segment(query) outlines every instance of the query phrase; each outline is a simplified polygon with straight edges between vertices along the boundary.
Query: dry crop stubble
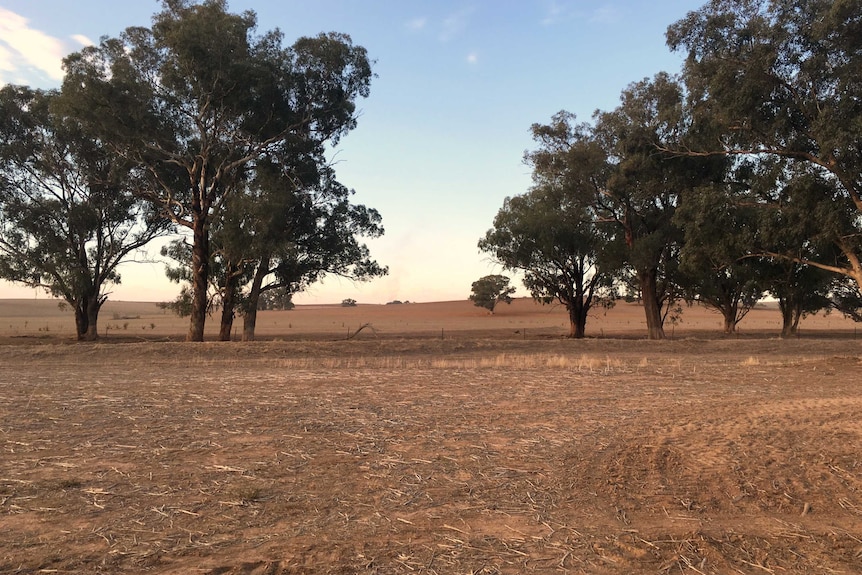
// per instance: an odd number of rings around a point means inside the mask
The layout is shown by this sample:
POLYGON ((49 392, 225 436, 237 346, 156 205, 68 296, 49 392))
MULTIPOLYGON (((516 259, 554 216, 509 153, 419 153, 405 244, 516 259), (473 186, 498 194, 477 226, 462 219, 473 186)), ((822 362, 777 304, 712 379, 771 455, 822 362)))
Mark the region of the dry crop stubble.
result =
POLYGON ((669 342, 614 339, 577 342, 464 336, 445 339, 390 336, 342 341, 269 341, 250 344, 115 343, 75 346, 51 344, 0 346, 0 522, 7 536, 0 540, 0 572, 228 573, 810 573, 862 571, 862 499, 860 345, 851 339, 687 339, 669 342))

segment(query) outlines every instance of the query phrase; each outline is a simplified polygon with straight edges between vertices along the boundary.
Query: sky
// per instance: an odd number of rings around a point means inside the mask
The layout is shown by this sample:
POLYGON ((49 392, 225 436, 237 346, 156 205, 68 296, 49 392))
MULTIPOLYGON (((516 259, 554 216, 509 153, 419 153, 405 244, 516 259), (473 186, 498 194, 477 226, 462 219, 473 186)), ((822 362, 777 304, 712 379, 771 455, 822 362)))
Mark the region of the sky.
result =
MULTIPOLYGON (((527 192, 531 184, 530 168, 523 163, 524 151, 536 148, 529 133, 532 123, 547 123, 555 112, 565 109, 587 122, 596 110, 610 110, 618 106, 620 93, 630 84, 664 71, 678 73, 683 57, 667 49, 664 34, 668 26, 706 3, 700 0, 228 0, 230 12, 255 11, 260 32, 280 28, 288 45, 298 38, 331 31, 346 33, 375 60, 370 98, 358 101, 359 127, 342 139, 332 155, 339 181, 355 191, 354 201, 380 211, 386 235, 367 242, 376 261, 389 267, 389 276, 360 284, 331 276, 293 299, 300 304, 337 303, 349 297, 363 303, 450 301, 467 299, 473 281, 490 274, 510 275, 520 295, 528 295, 516 274, 505 270, 476 248, 506 198, 527 192)), ((45 89, 59 87, 63 74, 61 58, 106 36, 115 36, 128 26, 148 26, 162 3, 148 0, 0 0, 0 84, 23 84, 45 89)), ((169 301, 177 295, 180 287, 167 281, 157 246, 120 268, 122 283, 110 289, 110 299, 129 301, 169 301)), ((44 292, 0 282, 0 298, 45 298, 44 292)))

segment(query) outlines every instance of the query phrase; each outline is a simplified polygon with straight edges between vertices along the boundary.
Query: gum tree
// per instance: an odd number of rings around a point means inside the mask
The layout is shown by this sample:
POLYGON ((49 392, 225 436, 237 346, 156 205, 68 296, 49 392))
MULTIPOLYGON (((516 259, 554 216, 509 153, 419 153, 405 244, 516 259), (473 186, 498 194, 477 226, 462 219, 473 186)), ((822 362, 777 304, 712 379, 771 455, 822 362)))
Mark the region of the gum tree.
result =
MULTIPOLYGON (((761 159, 756 162, 760 173, 752 189, 758 211, 757 233, 753 250, 769 259, 767 279, 769 292, 778 300, 783 322, 782 336, 790 336, 796 334, 800 318, 835 306, 836 294, 846 286, 857 286, 852 278, 803 262, 846 262, 846 257, 833 239, 837 236, 853 237, 857 214, 843 199, 842 194, 834 179, 813 172, 804 165, 796 163, 789 166, 774 158, 770 161, 761 159)), ((844 304, 850 304, 853 298, 844 300, 844 304)))
POLYGON ((500 275, 487 275, 472 283, 472 292, 469 298, 477 307, 481 307, 488 310, 492 315, 498 303, 502 303, 511 304, 512 300, 511 295, 515 292, 515 288, 509 286, 510 278, 500 275))
POLYGON ((54 104, 58 97, 57 92, 44 92, 23 87, 6 86, 0 89, 0 278, 43 289, 65 301, 74 310, 77 340, 93 340, 98 338, 98 314, 108 297, 110 285, 120 284, 119 265, 133 257, 134 253, 167 229, 167 220, 160 218, 150 205, 138 199, 140 181, 129 164, 84 131, 76 120, 57 111, 54 104))
POLYGON ((532 127, 539 148, 525 155, 526 162, 533 167, 533 188, 525 194, 507 199, 495 218, 494 225, 479 242, 479 248, 490 255, 506 269, 523 271, 525 285, 535 300, 547 304, 556 300, 566 308, 570 320, 569 338, 585 337, 588 314, 596 306, 608 307, 614 301, 613 276, 599 264, 599 256, 608 239, 593 207, 597 191, 603 188, 606 175, 604 154, 585 137, 588 126, 575 124, 572 114, 562 112, 554 116, 551 125, 532 127))
POLYGON ((678 279, 678 261, 683 236, 673 217, 683 194, 720 176, 723 169, 723 160, 682 157, 660 151, 662 146, 675 141, 692 126, 688 125, 682 87, 669 75, 661 73, 654 78, 631 84, 622 94, 620 106, 609 112, 596 112, 593 125, 573 126, 573 116, 564 112, 555 116, 549 125, 533 125, 534 139, 540 142, 539 150, 528 153, 528 159, 536 169, 554 178, 560 186, 576 189, 581 203, 600 226, 604 244, 601 250, 603 266, 620 283, 633 284, 642 299, 649 339, 665 338, 663 323, 682 294, 678 279))
POLYGON ((258 305, 261 296, 272 290, 284 290, 290 294, 300 293, 326 276, 334 275, 356 281, 367 281, 387 274, 389 270, 372 259, 368 247, 360 241, 360 237, 375 238, 384 234, 381 216, 376 210, 352 202, 353 192, 337 181, 331 168, 312 161, 315 168, 305 174, 297 170, 287 174, 275 165, 259 170, 249 191, 253 196, 240 214, 245 223, 236 229, 245 230, 230 239, 247 247, 243 252, 250 269, 250 280, 243 298, 243 341, 254 340, 258 305))
POLYGON ((681 280, 686 300, 690 303, 695 301, 721 314, 724 334, 736 333, 737 324, 754 308, 763 295, 769 271, 767 262, 761 257, 751 257, 758 228, 757 212, 750 203, 733 202, 725 184, 694 189, 683 196, 674 218, 685 236, 680 255, 681 280))
POLYGON ((715 137, 708 141, 684 143, 671 149, 681 155, 744 155, 760 158, 776 158, 834 182, 838 197, 824 188, 820 201, 824 204, 837 203, 856 214, 851 229, 822 227, 841 256, 837 259, 816 259, 802 255, 774 254, 851 278, 862 287, 862 147, 858 146, 862 135, 862 30, 859 23, 859 3, 855 0, 713 0, 668 28, 667 45, 686 54, 684 77, 695 116, 709 119, 717 125, 715 137))
POLYGON ((258 161, 286 162, 297 145, 316 148, 335 144, 356 125, 355 100, 368 95, 372 72, 365 49, 354 45, 348 35, 332 33, 300 39, 287 48, 278 29, 256 36, 256 15, 252 12, 230 14, 223 0, 194 3, 187 0, 163 0, 163 10, 154 16, 152 26, 128 28, 118 38, 109 38, 66 59, 65 105, 112 149, 130 161, 153 182, 153 189, 141 195, 190 235, 192 250, 191 272, 193 295, 188 341, 203 340, 211 257, 210 234, 214 222, 220 217, 227 199, 243 190, 258 161))
POLYGON ((675 156, 659 150, 670 142, 675 142, 689 130, 697 130, 688 121, 683 89, 675 79, 663 72, 653 78, 632 84, 622 93, 620 105, 613 111, 596 113, 594 137, 606 154, 609 173, 605 186, 596 195, 596 211, 599 217, 613 226, 616 240, 606 251, 616 257, 618 270, 631 270, 643 303, 649 339, 664 339, 664 321, 681 295, 678 266, 683 234, 673 219, 682 195, 723 176, 723 161, 675 156))

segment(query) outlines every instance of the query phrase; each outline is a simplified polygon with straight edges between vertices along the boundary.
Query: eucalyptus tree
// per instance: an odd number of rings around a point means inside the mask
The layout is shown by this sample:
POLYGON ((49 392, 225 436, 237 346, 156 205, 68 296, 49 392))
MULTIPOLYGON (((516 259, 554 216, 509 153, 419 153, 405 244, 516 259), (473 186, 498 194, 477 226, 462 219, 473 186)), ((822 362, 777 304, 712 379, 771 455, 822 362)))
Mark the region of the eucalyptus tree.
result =
POLYGON ((797 165, 834 183, 833 189, 823 188, 818 204, 837 204, 855 213, 851 229, 830 227, 831 221, 819 224, 841 256, 836 260, 784 254, 790 260, 846 276, 862 287, 862 147, 858 144, 862 138, 862 42, 859 23, 860 6, 858 0, 713 0, 668 28, 667 36, 669 47, 686 53, 684 76, 695 116, 710 118, 720 129, 714 139, 672 147, 676 153, 706 156, 720 154, 779 158, 787 165, 797 165))
POLYGON ((333 33, 301 38, 286 48, 279 30, 256 35, 256 15, 250 11, 239 14, 228 13, 225 0, 206 0, 198 4, 187 0, 163 0, 163 10, 154 16, 151 28, 133 27, 65 59, 64 104, 111 148, 150 176, 154 188, 142 195, 191 236, 193 304, 187 340, 203 340, 210 266, 210 230, 221 214, 228 198, 243 191, 257 163, 263 160, 290 163, 289 155, 299 141, 314 146, 333 145, 356 125, 356 99, 368 95, 372 72, 365 48, 354 45, 348 35, 333 33))
MULTIPOLYGON (((782 316, 782 335, 789 336, 796 333, 800 319, 807 315, 836 307, 834 293, 842 290, 847 281, 855 284, 852 278, 805 262, 831 262, 838 265, 847 265, 846 256, 833 239, 840 236, 852 237, 855 232, 857 213, 842 198, 842 194, 834 179, 813 172, 804 165, 797 164, 788 166, 782 161, 760 159, 751 163, 758 168, 748 195, 758 209, 757 233, 752 246, 753 252, 769 259, 767 276, 769 292, 777 299, 782 316)), ((841 308, 852 302, 852 297, 843 301, 841 308)))
MULTIPOLYGON (((388 269, 371 258, 369 247, 359 241, 361 237, 378 238, 384 233, 381 216, 376 210, 351 203, 353 193, 335 180, 331 167, 314 166, 310 173, 284 172, 284 166, 261 163, 245 191, 230 198, 212 234, 211 274, 208 294, 209 312, 221 307, 219 336, 220 341, 230 341, 236 314, 243 316, 243 341, 254 341, 258 310, 265 308, 261 303, 268 293, 278 293, 280 299, 289 302, 291 297, 330 275, 357 281, 365 281, 388 274, 388 269)), ((177 300, 167 305, 182 314, 190 305, 187 286, 192 279, 190 274, 191 246, 183 239, 177 239, 161 252, 179 264, 167 269, 168 278, 185 285, 177 300)))
POLYGON ((276 288, 261 293, 259 301, 258 310, 271 310, 288 311, 294 309, 295 305, 292 300, 293 294, 286 288, 276 288))
POLYGON ((67 303, 74 310, 77 339, 94 341, 98 336, 98 316, 112 286, 120 283, 119 265, 129 260, 152 239, 166 231, 169 225, 150 205, 138 199, 141 182, 129 164, 86 132, 77 121, 56 109, 57 93, 34 90, 24 87, 5 86, 0 91, 0 278, 44 289, 67 303))
POLYGON ((604 153, 588 138, 590 127, 584 124, 575 124, 573 115, 561 111, 552 118, 552 123, 546 126, 534 125, 533 130, 539 148, 524 155, 526 162, 533 167, 533 188, 523 195, 507 198, 495 218, 494 225, 479 242, 479 248, 507 269, 524 271, 524 284, 536 301, 546 304, 556 301, 566 308, 569 318, 569 338, 584 338, 589 312, 597 306, 606 307, 612 305, 615 298, 612 273, 599 263, 600 255, 609 239, 594 209, 594 203, 605 183, 606 166, 604 153))
POLYGON ((502 275, 487 275, 473 282, 471 286, 471 293, 469 297, 476 307, 481 307, 488 310, 489 314, 494 314, 495 309, 499 303, 511 304, 513 300, 511 295, 515 293, 515 288, 510 286, 510 278, 502 275))
POLYGON ((337 181, 333 170, 319 162, 308 162, 304 170, 296 169, 286 172, 283 165, 270 165, 259 169, 249 191, 247 208, 241 211, 246 224, 240 228, 246 232, 233 235, 233 241, 238 241, 247 247, 242 252, 250 270, 250 281, 242 301, 243 341, 254 340, 257 315, 261 295, 274 289, 291 295, 302 291, 327 276, 336 276, 356 281, 365 281, 386 275, 389 269, 372 259, 369 248, 359 238, 379 238, 384 232, 381 215, 376 210, 351 201, 354 192, 337 181))
POLYGON ((758 213, 751 203, 737 202, 725 183, 690 190, 681 200, 674 217, 685 236, 680 254, 680 269, 685 297, 690 303, 695 301, 721 314, 723 319, 723 331, 727 334, 735 333, 737 325, 763 297, 769 272, 768 263, 762 257, 752 257, 758 231, 758 213))
POLYGON ((764 288, 778 301, 778 308, 782 318, 781 337, 790 337, 797 334, 800 321, 805 317, 835 307, 833 297, 839 279, 848 280, 845 276, 839 276, 815 267, 803 264, 787 259, 776 259, 769 261, 764 288))
POLYGON ((660 150, 676 142, 686 133, 699 129, 689 121, 682 86, 668 74, 660 73, 653 78, 632 84, 622 93, 620 106, 609 112, 596 112, 594 138, 606 153, 609 172, 605 185, 596 195, 595 209, 598 216, 613 225, 615 240, 606 251, 609 255, 616 255, 618 270, 632 270, 643 302, 649 339, 664 339, 664 321, 682 295, 679 280, 678 262, 683 239, 683 233, 673 219, 682 195, 698 187, 722 180, 726 167, 723 158, 698 158, 674 155, 660 150))

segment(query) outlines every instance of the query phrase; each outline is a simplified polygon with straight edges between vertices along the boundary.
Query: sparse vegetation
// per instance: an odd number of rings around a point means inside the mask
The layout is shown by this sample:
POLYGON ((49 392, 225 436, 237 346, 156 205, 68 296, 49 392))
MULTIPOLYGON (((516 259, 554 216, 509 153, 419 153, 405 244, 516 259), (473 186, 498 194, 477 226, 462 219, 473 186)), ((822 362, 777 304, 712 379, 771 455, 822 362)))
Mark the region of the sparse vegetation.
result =
POLYGON ((524 339, 460 334, 443 341, 395 333, 347 342, 300 340, 229 346, 202 344, 191 357, 170 342, 92 346, 85 354, 67 345, 0 346, 4 382, 0 421, 7 452, 0 484, 0 498, 6 510, 0 557, 16 555, 15 571, 38 572, 50 558, 51 569, 70 572, 96 571, 107 561, 115 574, 139 573, 144 563, 170 564, 172 572, 192 571, 202 565, 226 573, 262 566, 274 574, 302 570, 309 560, 339 571, 355 571, 358 554, 373 558, 377 570, 420 573, 429 564, 439 573, 468 573, 479 565, 491 565, 499 573, 614 572, 642 575, 669 572, 750 573, 754 562, 775 573, 855 572, 861 515, 857 406, 858 343, 848 339, 775 340, 688 339, 660 344, 633 338, 583 340, 575 348, 564 337, 524 339), (96 510, 102 530, 78 528, 96 510), (93 547, 101 532, 114 543, 93 547), (61 364, 62 371, 33 368, 61 364), (270 554, 274 536, 280 552, 270 554))

